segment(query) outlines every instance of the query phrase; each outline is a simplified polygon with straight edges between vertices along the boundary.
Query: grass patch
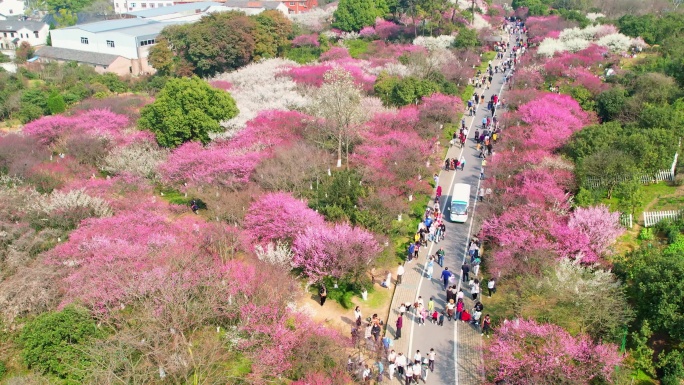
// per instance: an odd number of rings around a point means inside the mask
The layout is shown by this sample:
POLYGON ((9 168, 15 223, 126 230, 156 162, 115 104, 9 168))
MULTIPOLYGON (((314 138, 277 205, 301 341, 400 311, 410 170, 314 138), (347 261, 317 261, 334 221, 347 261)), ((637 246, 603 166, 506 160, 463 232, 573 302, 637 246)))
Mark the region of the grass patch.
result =
MULTIPOLYGON (((368 308, 377 309, 388 305, 391 299, 391 290, 386 289, 382 290, 378 289, 368 293, 368 300, 364 302, 364 306, 368 308)), ((384 275, 383 273, 382 279, 384 279, 384 275)))
MULTIPOLYGON (((663 182, 642 186, 641 190, 644 194, 643 205, 635 210, 635 216, 634 220, 638 221, 641 217, 642 212, 649 206, 649 211, 654 211, 654 209, 648 205, 656 200, 669 195, 673 195, 676 191, 678 187, 671 186, 664 182, 663 182)), ((613 211, 618 211, 618 200, 614 196, 610 199, 604 198, 599 202, 607 205, 613 211)))
POLYGON ((206 210, 207 206, 202 200, 173 189, 160 187, 155 188, 155 194, 159 196, 164 200, 174 205, 190 206, 190 201, 191 203, 193 199, 197 200, 197 206, 199 206, 200 210, 206 210))
POLYGON ((677 210, 681 210, 684 206, 684 196, 673 196, 671 197, 665 197, 659 198, 655 204, 649 209, 652 211, 658 211, 677 210))
POLYGON ((45 83, 45 81, 40 79, 31 79, 33 80, 28 80, 28 88, 35 88, 43 86, 45 83))
POLYGON ((314 61, 319 58, 321 54, 321 50, 319 48, 311 47, 295 47, 288 50, 285 55, 287 59, 293 60, 299 64, 306 64, 314 61))
POLYGON ((474 86, 470 84, 466 86, 464 90, 461 94, 461 98, 465 106, 467 107, 467 101, 471 98, 475 91, 475 90, 474 86))
POLYGON ((483 53, 481 59, 481 63, 478 67, 478 71, 479 70, 483 72, 488 68, 489 61, 494 59, 496 56, 496 52, 492 51, 488 51, 483 53))
POLYGON ((237 353, 232 359, 228 361, 229 363, 226 368, 226 377, 231 378, 231 383, 242 384, 247 382, 240 382, 242 378, 245 378, 247 374, 251 373, 251 368, 252 364, 251 360, 242 354, 237 353), (239 382, 232 382, 237 380, 239 382))
POLYGON ((354 40, 349 40, 344 43, 348 49, 351 57, 357 59, 361 55, 368 51, 369 43, 368 41, 360 39, 356 39, 354 40))

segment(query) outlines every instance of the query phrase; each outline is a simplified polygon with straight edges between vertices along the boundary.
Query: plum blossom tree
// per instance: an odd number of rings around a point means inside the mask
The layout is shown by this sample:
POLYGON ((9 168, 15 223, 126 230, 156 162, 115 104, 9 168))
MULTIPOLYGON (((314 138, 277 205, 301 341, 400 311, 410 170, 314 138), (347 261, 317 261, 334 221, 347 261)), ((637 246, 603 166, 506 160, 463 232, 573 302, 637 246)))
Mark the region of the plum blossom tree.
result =
POLYGON ((292 263, 303 269, 303 273, 312 281, 318 281, 327 276, 342 278, 356 284, 360 283, 368 268, 382 250, 372 233, 358 227, 353 227, 346 223, 339 223, 331 226, 311 226, 297 236, 293 243, 294 258, 292 263))
POLYGON ((336 142, 337 148, 337 167, 342 167, 342 155, 344 146, 348 166, 350 145, 362 123, 366 118, 366 114, 361 108, 361 92, 350 73, 338 67, 327 72, 324 76, 324 83, 314 94, 313 102, 310 108, 311 114, 326 120, 322 126, 336 142))
POLYGON ((616 241, 618 237, 624 233, 624 229, 620 224, 620 213, 616 212, 610 212, 607 206, 603 205, 588 207, 579 207, 574 210, 570 217, 568 227, 577 229, 588 237, 592 249, 599 255, 604 254, 612 244, 616 241))
POLYGON ((291 194, 278 192, 279 193, 268 193, 261 196, 250 205, 248 212, 244 219, 243 226, 248 241, 266 246, 270 243, 276 244, 280 241, 290 244, 308 227, 320 227, 324 225, 324 220, 322 216, 307 206, 306 202, 295 198, 291 194))
POLYGON ((561 384, 587 384, 596 379, 610 381, 615 367, 623 361, 614 344, 593 344, 586 335, 574 337, 558 326, 547 324, 540 324, 531 320, 514 320, 506 322, 496 330, 494 340, 486 347, 491 359, 487 361, 487 375, 495 381, 505 379, 509 382, 522 385, 561 384))
POLYGON ((298 67, 296 62, 278 58, 265 60, 245 66, 236 71, 224 73, 216 76, 214 82, 223 81, 231 84, 230 90, 239 110, 238 115, 220 123, 224 127, 230 130, 226 133, 211 134, 212 139, 230 136, 236 131, 245 127, 247 122, 259 115, 263 110, 302 110, 309 102, 308 98, 297 91, 297 84, 286 76, 278 75, 287 68, 298 67))

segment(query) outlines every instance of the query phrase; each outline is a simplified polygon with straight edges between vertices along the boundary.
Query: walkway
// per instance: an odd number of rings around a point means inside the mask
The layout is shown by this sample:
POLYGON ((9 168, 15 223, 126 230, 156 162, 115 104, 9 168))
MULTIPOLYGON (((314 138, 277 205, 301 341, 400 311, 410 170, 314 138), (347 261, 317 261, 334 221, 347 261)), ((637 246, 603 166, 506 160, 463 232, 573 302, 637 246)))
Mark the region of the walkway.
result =
MULTIPOLYGON (((462 154, 466 160, 465 171, 441 171, 439 175, 439 184, 444 192, 440 204, 440 211, 448 213, 444 210, 449 203, 454 183, 466 183, 471 185, 471 196, 472 204, 469 219, 465 224, 455 223, 445 220, 446 230, 445 239, 438 244, 430 243, 427 248, 422 248, 418 259, 406 264, 406 269, 402 284, 396 287, 389 315, 388 330, 392 337, 396 334, 395 326, 400 304, 408 302, 413 303, 420 294, 426 306, 431 295, 435 300, 435 308, 439 311, 445 308, 446 293, 439 278, 442 270, 436 262, 432 281, 423 274, 427 255, 435 254, 440 247, 447 252, 443 264, 458 276, 460 289, 460 268, 465 258, 467 242, 472 230, 472 220, 476 205, 476 196, 480 183, 479 175, 482 163, 472 137, 481 124, 482 118, 491 115, 483 102, 474 117, 466 117, 466 125, 470 127, 468 140, 464 149, 454 146, 448 150, 447 157, 459 159, 462 154)), ((404 324, 402 330, 402 338, 394 341, 393 349, 412 359, 418 349, 424 357, 433 347, 436 351, 435 372, 429 375, 428 380, 429 384, 458 385, 479 385, 484 382, 482 340, 479 331, 473 326, 460 322, 450 322, 445 319, 444 326, 438 326, 429 322, 422 326, 415 323, 412 312, 404 315, 404 324)), ((485 91, 485 102, 495 93, 500 94, 503 89, 503 73, 494 73, 491 89, 485 91)), ((474 305, 468 288, 464 287, 466 309, 470 310, 474 305)), ((487 302, 486 296, 482 301, 486 312, 487 302)))

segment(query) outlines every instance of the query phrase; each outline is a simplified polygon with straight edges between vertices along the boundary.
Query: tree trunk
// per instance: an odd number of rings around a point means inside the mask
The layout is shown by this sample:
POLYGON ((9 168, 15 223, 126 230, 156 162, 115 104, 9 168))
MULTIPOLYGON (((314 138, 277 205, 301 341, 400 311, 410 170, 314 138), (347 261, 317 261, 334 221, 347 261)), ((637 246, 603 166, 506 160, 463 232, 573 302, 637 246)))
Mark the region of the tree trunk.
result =
POLYGON ((342 166, 342 135, 340 134, 338 134, 338 153, 337 166, 338 168, 342 166))

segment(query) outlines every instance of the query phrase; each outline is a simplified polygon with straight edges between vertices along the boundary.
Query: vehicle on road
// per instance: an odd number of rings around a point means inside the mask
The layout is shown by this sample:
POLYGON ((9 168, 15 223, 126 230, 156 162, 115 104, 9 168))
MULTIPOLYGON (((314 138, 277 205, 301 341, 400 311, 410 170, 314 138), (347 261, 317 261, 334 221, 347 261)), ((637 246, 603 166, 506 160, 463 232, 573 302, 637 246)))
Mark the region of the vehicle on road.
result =
POLYGON ((471 187, 469 184, 461 183, 456 183, 454 186, 450 209, 450 213, 449 217, 452 222, 465 223, 468 218, 471 187))

